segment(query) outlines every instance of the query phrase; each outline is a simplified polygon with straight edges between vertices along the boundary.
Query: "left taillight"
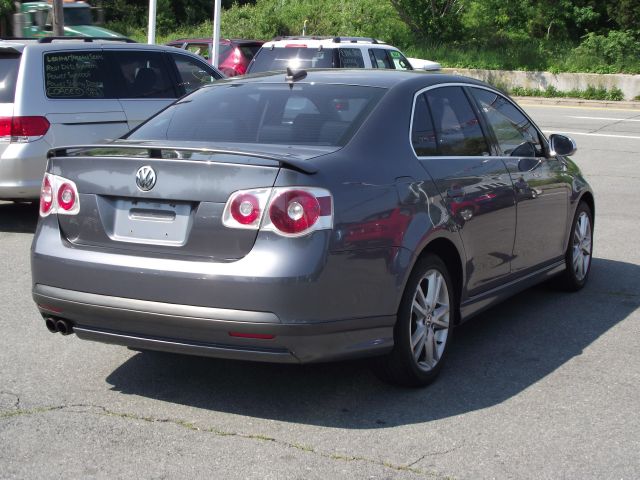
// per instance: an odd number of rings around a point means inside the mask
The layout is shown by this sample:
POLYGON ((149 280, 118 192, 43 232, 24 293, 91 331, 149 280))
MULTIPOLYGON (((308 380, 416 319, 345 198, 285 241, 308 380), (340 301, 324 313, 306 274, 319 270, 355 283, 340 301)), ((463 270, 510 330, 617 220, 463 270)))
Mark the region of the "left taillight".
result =
POLYGON ((79 213, 80 208, 78 191, 74 182, 65 178, 47 173, 45 173, 42 184, 40 198, 40 216, 45 217, 51 214, 68 215, 75 215, 79 213))

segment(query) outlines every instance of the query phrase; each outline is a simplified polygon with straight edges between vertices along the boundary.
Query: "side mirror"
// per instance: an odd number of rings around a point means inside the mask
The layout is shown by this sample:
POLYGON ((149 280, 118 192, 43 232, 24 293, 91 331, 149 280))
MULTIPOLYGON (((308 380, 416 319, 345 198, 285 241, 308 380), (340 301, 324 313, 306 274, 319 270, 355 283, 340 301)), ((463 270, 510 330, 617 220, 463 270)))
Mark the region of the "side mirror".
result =
POLYGON ((549 138, 550 155, 553 156, 559 155, 562 156, 570 156, 574 154, 577 150, 577 146, 574 140, 567 136, 559 134, 552 134, 549 138))

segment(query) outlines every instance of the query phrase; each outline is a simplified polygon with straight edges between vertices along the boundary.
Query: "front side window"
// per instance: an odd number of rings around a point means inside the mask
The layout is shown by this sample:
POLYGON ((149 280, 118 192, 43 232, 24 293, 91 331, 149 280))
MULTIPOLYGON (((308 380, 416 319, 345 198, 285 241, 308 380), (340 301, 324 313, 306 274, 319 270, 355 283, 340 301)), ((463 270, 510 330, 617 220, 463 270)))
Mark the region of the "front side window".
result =
POLYGON ((171 81, 172 76, 164 57, 161 52, 137 51, 118 51, 113 57, 116 69, 123 82, 120 98, 176 98, 176 94, 171 81))
POLYGON ((184 55, 176 54, 172 54, 171 56, 174 60, 180 77, 179 84, 184 91, 179 93, 190 93, 204 85, 211 83, 217 79, 212 76, 210 72, 206 70, 202 63, 195 60, 184 55))
POLYGON ((472 94, 478 102, 496 136, 500 148, 505 155, 531 157, 544 156, 544 149, 538 131, 526 117, 510 102, 504 97, 494 92, 477 88, 471 88, 472 94))
POLYGON ((425 93, 428 105, 432 115, 438 146, 438 154, 446 156, 479 156, 490 155, 489 147, 478 120, 472 108, 466 95, 461 87, 443 87, 430 90, 425 93))
POLYGON ((402 70, 413 70, 413 69, 409 61, 398 51, 394 50, 390 50, 389 55, 393 62, 395 69, 402 70))
POLYGON ((129 138, 133 140, 183 140, 207 142, 259 143, 290 145, 294 144, 340 146, 347 142, 387 90, 381 88, 341 85, 299 84, 292 87, 283 82, 277 84, 255 83, 222 83, 202 88, 171 106, 149 120, 131 133, 129 138))
POLYGON ((57 53, 48 53, 44 54, 45 86, 47 97, 54 99, 94 99, 115 98, 115 86, 113 82, 113 75, 109 72, 107 58, 103 51, 85 51, 74 53, 67 52, 57 53))
POLYGON ((340 68, 364 68, 364 60, 361 52, 359 49, 349 48, 339 48, 340 68))

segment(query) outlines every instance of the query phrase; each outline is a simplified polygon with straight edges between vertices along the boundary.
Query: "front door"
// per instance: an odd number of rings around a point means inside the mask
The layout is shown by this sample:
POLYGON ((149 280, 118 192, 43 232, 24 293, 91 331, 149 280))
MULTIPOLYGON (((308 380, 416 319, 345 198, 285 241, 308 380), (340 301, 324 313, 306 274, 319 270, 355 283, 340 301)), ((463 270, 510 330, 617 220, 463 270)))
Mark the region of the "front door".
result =
POLYGON ((544 138, 532 123, 514 104, 504 97, 492 91, 480 88, 470 88, 492 129, 504 162, 511 176, 515 190, 517 202, 517 223, 515 244, 513 249, 512 272, 522 273, 558 259, 564 255, 569 198, 571 187, 564 173, 564 164, 556 158, 547 156, 544 138))

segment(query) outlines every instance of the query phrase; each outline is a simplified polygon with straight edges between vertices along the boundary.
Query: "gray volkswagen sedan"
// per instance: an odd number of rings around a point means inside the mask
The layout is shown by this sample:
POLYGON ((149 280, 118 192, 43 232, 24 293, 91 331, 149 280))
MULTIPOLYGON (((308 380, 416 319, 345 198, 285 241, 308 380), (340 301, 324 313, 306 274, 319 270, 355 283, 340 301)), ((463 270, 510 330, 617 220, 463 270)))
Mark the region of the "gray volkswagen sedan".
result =
POLYGON ((455 326, 513 294, 548 279, 568 291, 584 287, 591 265, 595 197, 577 166, 568 158, 576 149, 574 141, 563 135, 544 136, 522 109, 496 88, 468 78, 419 72, 320 70, 271 74, 221 81, 185 96, 115 143, 52 149, 41 190, 40 219, 32 248, 33 297, 49 331, 130 347, 242 360, 300 363, 373 356, 380 376, 401 385, 420 386, 431 382, 442 368, 455 326))

